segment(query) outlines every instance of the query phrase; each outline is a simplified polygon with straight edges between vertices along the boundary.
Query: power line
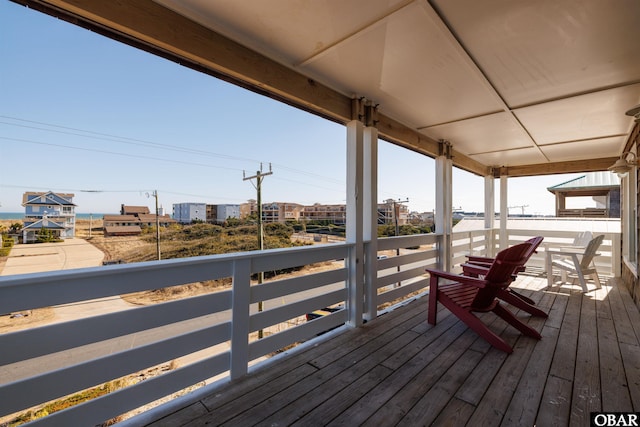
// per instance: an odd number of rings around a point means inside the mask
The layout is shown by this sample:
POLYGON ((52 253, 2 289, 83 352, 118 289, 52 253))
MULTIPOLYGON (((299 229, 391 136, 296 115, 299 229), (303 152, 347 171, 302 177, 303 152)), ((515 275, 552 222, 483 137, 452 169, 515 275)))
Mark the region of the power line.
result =
POLYGON ((60 148, 73 149, 83 151, 99 153, 104 154, 108 154, 130 158, 136 158, 182 164, 193 166, 199 166, 209 168, 230 170, 234 171, 238 171, 241 169, 221 166, 214 166, 214 165, 170 159, 161 158, 143 155, 138 155, 130 153, 121 153, 93 148, 80 147, 58 144, 15 138, 0 136, 0 139, 11 140, 18 142, 28 143, 40 145, 49 146, 60 148))
POLYGON ((175 151, 196 154, 204 154, 209 156, 242 161, 255 161, 255 160, 234 156, 221 154, 203 150, 188 148, 138 139, 108 134, 80 129, 57 125, 4 116, 0 115, 0 117, 32 123, 74 131, 83 133, 76 133, 23 125, 5 122, 0 121, 1 124, 51 132, 84 137, 93 139, 113 141, 131 145, 158 148, 171 151, 175 151))
MULTIPOLYGON (((139 139, 98 132, 42 122, 25 119, 2 115, 0 115, 1 118, 57 128, 65 130, 44 129, 39 127, 22 125, 14 123, 0 122, 2 124, 39 130, 48 132, 52 132, 84 137, 89 138, 119 142, 125 144, 158 148, 166 150, 203 155, 231 160, 250 162, 256 162, 256 160, 247 158, 217 153, 205 150, 201 150, 189 148, 139 139), (82 132, 81 134, 72 132, 82 132)), ((318 174, 282 165, 274 164, 282 169, 287 170, 294 173, 321 178, 324 180, 331 180, 340 183, 338 180, 318 174)), ((74 148, 83 149, 79 147, 70 147, 66 146, 66 148, 74 148)), ((113 154, 121 154, 119 153, 107 152, 113 154)), ((19 142, 30 142, 26 140, 19 142)), ((161 159, 167 161, 171 160, 161 159)))
MULTIPOLYGON (((240 171, 240 169, 216 165, 206 164, 201 163, 162 158, 145 155, 140 155, 129 153, 121 153, 112 151, 93 148, 81 147, 50 143, 38 141, 0 136, 1 139, 46 146, 98 153, 103 154, 107 154, 130 158, 137 158, 147 160, 161 161, 170 163, 181 164, 192 166, 197 166, 212 169, 218 169, 236 171, 240 171)), ((278 178, 281 180, 293 182, 304 185, 332 191, 333 189, 298 180, 290 180, 283 178, 278 178)), ((300 172, 307 175, 320 177, 325 181, 333 181, 340 184, 342 182, 331 178, 324 177, 310 173, 300 172)))

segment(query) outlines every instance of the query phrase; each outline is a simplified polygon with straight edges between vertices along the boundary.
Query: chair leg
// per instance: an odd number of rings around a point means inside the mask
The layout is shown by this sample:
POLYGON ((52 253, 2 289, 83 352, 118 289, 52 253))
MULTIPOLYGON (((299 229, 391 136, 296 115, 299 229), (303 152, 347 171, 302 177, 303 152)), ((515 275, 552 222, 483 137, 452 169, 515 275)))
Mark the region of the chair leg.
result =
MULTIPOLYGON (((534 316, 539 317, 547 318, 548 314, 534 306, 533 303, 529 303, 523 299, 521 295, 507 289, 498 293, 497 297, 506 302, 520 309, 529 313, 534 316)), ((532 301, 528 297, 527 300, 532 301)))
POLYGON ((551 257, 547 251, 547 253, 545 257, 545 267, 547 278, 548 287, 551 287, 553 284, 553 270, 551 261, 551 257))
POLYGON ((599 277, 599 276, 595 267, 595 263, 592 262, 592 265, 594 269, 594 271, 592 275, 597 289, 601 289, 601 283, 599 277))
POLYGON ((594 272, 593 275, 595 284, 596 284, 597 289, 601 289, 602 288, 598 273, 596 272, 594 272))
POLYGON ((432 325, 436 325, 437 315, 438 285, 437 281, 437 277, 432 276, 430 279, 429 303, 428 308, 428 323, 432 325))
POLYGON ((459 305, 445 294, 444 293, 439 295, 439 300, 451 313, 457 317, 480 336, 493 346, 500 350, 510 354, 514 351, 512 349, 505 341, 492 331, 477 317, 467 309, 459 305))
POLYGON ((589 291, 589 290, 586 283, 586 279, 584 275, 578 265, 578 267, 576 270, 576 271, 579 281, 580 284, 584 293, 590 292, 589 291))
POLYGON ((525 296, 513 290, 508 288, 507 291, 508 292, 516 296, 522 300, 523 300, 529 304, 531 305, 535 305, 535 301, 532 300, 532 299, 525 296))
POLYGON ((456 310, 455 315, 469 327, 477 333, 481 337, 494 347, 509 354, 513 352, 512 347, 508 344, 504 340, 491 330, 478 318, 474 314, 464 310, 456 310))
POLYGON ((494 314, 495 313, 521 332, 523 334, 534 338, 541 339, 541 336, 539 332, 520 321, 513 313, 504 307, 497 303, 493 310, 494 314))

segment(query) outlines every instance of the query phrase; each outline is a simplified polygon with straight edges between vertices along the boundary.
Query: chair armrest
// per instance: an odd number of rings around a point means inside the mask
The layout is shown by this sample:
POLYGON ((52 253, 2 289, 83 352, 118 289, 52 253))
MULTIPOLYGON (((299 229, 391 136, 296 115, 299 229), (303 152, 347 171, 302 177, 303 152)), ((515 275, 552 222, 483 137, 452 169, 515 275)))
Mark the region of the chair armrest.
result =
POLYGON ((482 263, 491 264, 494 260, 494 258, 489 257, 475 256, 471 255, 467 255, 468 262, 477 263, 482 263))
POLYGON ((487 281, 483 279, 451 273, 440 270, 432 269, 428 268, 424 269, 429 273, 431 277, 442 278, 481 288, 486 287, 487 281))
POLYGON ((491 267, 492 263, 476 261, 472 260, 468 260, 465 264, 469 265, 473 265, 485 268, 487 268, 487 269, 491 267))
POLYGON ((574 248, 574 249, 564 247, 566 248, 548 249, 546 252, 551 255, 571 256, 572 255, 583 255, 584 253, 584 248, 574 248))
POLYGON ((461 264, 461 266, 463 270, 463 274, 466 275, 478 276, 481 275, 486 275, 489 269, 489 267, 472 263, 463 263, 465 264, 461 264))

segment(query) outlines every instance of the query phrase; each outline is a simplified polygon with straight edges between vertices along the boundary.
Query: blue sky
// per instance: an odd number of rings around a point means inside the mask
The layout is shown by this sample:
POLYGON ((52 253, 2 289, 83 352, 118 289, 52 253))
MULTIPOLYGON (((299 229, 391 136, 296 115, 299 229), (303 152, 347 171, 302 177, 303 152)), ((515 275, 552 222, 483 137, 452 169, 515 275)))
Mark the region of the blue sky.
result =
MULTIPOLYGON (((201 202, 215 204, 242 203, 257 196, 252 183, 243 180, 243 170, 249 176, 254 175, 262 162, 265 172, 271 162, 273 174, 263 179, 263 202, 345 203, 346 133, 344 127, 181 66, 8 1, 0 0, 0 195, 0 212, 22 212, 21 201, 24 191, 74 192, 78 213, 118 213, 121 204, 154 206, 154 200, 146 195, 157 189, 160 203, 169 214, 174 203, 201 202)), ((379 141, 379 199, 409 199, 409 210, 430 211, 435 208, 434 159, 379 141)), ((509 206, 527 206, 525 213, 552 214, 555 200, 546 188, 580 175, 509 179, 509 206)), ((455 169, 453 206, 470 212, 483 210, 483 178, 455 169)))

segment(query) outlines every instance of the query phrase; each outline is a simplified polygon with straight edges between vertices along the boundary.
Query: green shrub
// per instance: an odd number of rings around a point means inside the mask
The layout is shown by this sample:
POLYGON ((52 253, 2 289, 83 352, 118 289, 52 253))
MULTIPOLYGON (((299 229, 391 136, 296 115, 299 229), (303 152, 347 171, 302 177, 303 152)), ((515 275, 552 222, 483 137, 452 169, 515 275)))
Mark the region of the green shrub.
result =
POLYGON ((0 249, 0 257, 8 256, 14 244, 14 242, 13 238, 9 238, 7 234, 3 234, 2 237, 2 246, 0 249))

